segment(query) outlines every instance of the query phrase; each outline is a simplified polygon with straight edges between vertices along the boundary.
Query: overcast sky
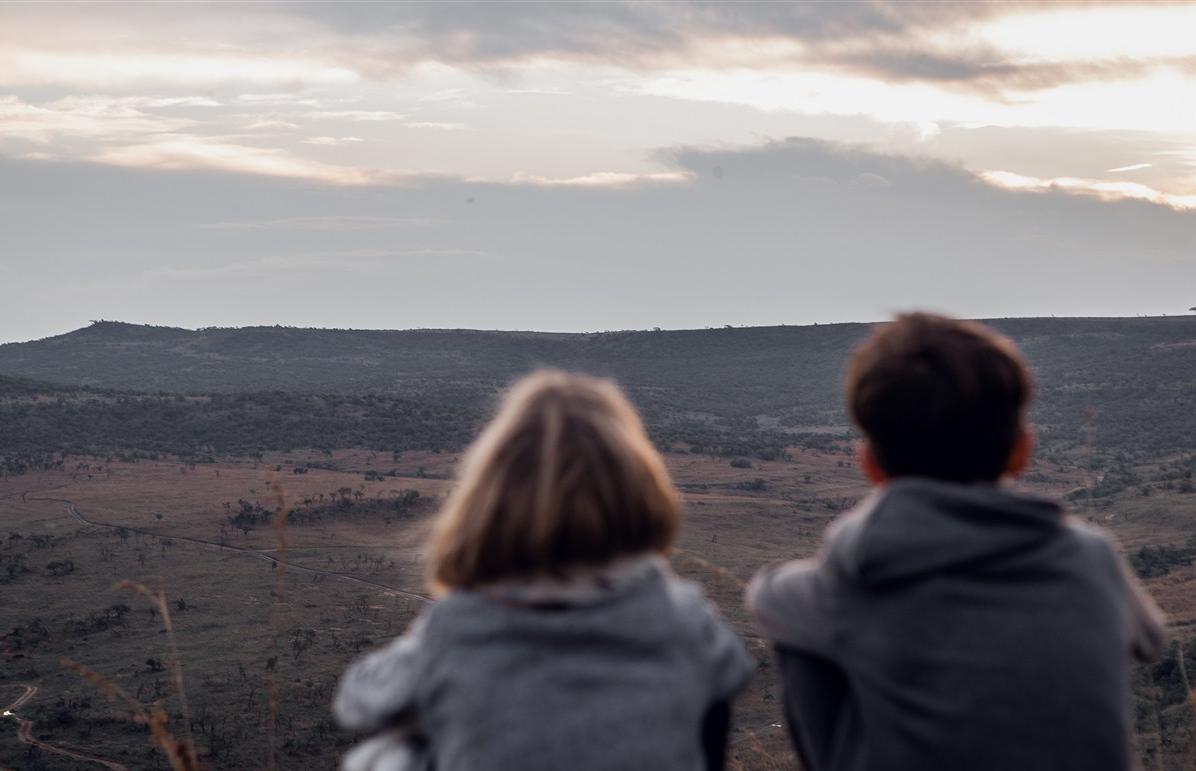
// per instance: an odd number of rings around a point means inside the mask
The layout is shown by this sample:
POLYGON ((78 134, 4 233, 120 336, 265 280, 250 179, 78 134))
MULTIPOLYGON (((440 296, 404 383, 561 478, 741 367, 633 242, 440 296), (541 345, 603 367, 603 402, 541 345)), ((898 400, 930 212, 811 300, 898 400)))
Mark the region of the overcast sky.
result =
POLYGON ((1183 314, 1196 303, 1196 3, 550 3, 258 3, 218 4, 0 3, 0 342, 65 332, 99 318, 184 326, 267 324, 377 328, 452 327, 584 330, 867 320, 922 306, 967 316, 1183 314))

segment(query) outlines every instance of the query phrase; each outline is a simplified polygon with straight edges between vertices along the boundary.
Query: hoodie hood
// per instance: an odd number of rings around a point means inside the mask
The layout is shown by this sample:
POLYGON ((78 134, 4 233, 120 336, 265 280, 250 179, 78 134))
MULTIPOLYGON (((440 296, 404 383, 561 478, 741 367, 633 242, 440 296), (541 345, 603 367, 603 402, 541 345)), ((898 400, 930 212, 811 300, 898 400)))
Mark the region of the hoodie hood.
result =
POLYGON ((967 569, 1033 549, 1064 530, 1062 510, 1053 502, 1013 492, 994 485, 968 485, 921 478, 900 478, 873 494, 839 524, 833 536, 830 557, 863 585, 872 586, 915 578, 920 575, 967 569))
POLYGON ((595 605, 623 595, 651 577, 667 573, 671 570, 663 556, 653 553, 623 557, 603 566, 581 568, 564 577, 556 578, 547 576, 528 578, 512 578, 493 583, 479 591, 490 598, 510 605, 563 607, 595 605))

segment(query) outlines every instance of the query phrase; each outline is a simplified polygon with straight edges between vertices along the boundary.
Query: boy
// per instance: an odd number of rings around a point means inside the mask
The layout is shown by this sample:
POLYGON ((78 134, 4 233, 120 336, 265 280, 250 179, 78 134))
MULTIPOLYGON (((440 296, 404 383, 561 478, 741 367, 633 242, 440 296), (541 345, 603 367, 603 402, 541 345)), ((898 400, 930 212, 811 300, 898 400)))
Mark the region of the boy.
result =
POLYGON ((877 490, 831 528, 820 556, 765 568, 748 588, 748 602, 757 626, 776 646, 785 696, 786 723, 805 768, 811 771, 1040 770, 1124 771, 1129 768, 1130 657, 1153 658, 1164 642, 1163 618, 1104 535, 1063 515, 1057 504, 1009 491, 996 483, 1027 468, 1033 439, 1025 421, 1031 386, 1029 371, 1011 341, 978 324, 926 314, 909 314, 879 328, 852 357, 846 387, 849 411, 864 436, 859 465, 877 490))

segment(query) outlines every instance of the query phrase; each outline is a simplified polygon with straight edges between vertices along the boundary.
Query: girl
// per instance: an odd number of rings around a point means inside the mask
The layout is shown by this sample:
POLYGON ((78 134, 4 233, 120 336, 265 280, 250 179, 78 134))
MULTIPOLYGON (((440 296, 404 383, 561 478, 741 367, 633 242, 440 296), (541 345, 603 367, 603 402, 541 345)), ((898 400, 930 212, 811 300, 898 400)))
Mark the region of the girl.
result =
POLYGON ((679 498, 634 409, 613 383, 559 372, 540 372, 520 381, 465 457, 459 483, 440 514, 428 545, 428 581, 439 598, 398 640, 356 662, 342 678, 334 709, 343 728, 365 732, 401 728, 406 740, 396 741, 393 732, 351 752, 346 764, 375 770, 429 765, 443 771, 641 769, 689 771, 722 767, 731 697, 743 687, 755 665, 738 638, 716 614, 696 586, 673 576, 664 558, 675 538, 680 519, 679 498))

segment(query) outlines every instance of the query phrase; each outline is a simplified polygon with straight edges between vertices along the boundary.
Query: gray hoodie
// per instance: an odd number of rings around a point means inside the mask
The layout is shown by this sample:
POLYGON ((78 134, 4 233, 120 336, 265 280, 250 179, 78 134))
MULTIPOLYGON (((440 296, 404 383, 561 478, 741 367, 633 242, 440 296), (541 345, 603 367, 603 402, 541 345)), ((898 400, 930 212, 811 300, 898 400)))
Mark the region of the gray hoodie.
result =
POLYGON ((650 557, 629 560, 605 571, 566 583, 510 582, 479 591, 455 591, 428 609, 402 638, 356 662, 343 677, 333 709, 343 728, 372 732, 407 720, 426 740, 434 767, 454 771, 642 769, 696 771, 705 767, 702 742, 703 721, 712 705, 725 702, 742 688, 756 665, 739 639, 719 617, 695 585, 677 579, 662 559, 650 557))
POLYGON ((748 589, 748 602, 759 630, 777 645, 785 691, 790 734, 811 771, 921 771, 937 769, 1122 771, 1129 767, 1130 657, 1153 658, 1165 640, 1162 616, 1104 535, 1063 515, 1057 505, 994 487, 905 478, 893 481, 833 526, 820 557, 763 569, 748 589))

